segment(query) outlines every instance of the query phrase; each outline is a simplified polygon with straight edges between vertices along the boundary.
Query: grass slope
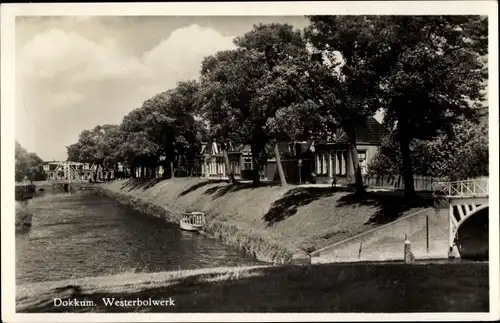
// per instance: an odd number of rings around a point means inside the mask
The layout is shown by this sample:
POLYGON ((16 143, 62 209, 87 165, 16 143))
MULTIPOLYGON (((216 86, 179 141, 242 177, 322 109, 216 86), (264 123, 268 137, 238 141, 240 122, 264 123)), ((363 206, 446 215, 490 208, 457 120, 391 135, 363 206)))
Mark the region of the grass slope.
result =
POLYGON ((209 226, 208 232, 230 244, 247 249, 261 260, 282 263, 288 261, 295 252, 308 253, 362 232, 381 224, 389 222, 399 217, 432 205, 431 199, 419 198, 407 204, 401 192, 371 192, 361 200, 348 191, 329 188, 286 186, 282 187, 274 183, 265 183, 259 187, 254 187, 249 183, 243 183, 233 186, 224 181, 210 180, 199 178, 180 178, 168 180, 155 179, 145 180, 121 180, 102 185, 105 190, 123 201, 128 199, 128 204, 152 214, 166 212, 171 220, 177 220, 182 212, 193 210, 205 212, 209 226))

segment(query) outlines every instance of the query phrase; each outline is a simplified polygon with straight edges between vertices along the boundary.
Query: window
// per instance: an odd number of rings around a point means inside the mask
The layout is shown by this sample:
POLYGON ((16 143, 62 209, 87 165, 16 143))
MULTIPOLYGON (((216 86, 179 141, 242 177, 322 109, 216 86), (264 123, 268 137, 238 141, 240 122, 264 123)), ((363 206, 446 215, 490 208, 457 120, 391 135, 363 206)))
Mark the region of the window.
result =
POLYGON ((244 161, 244 169, 247 170, 252 170, 252 159, 250 158, 245 158, 244 161))
POLYGON ((235 161, 231 161, 231 167, 234 175, 239 175, 240 173, 240 167, 239 162, 235 161))
POLYGON ((361 172, 363 175, 367 173, 367 164, 366 155, 366 151, 362 150, 364 151, 358 151, 358 155, 359 163, 361 170, 361 172))
POLYGON ((342 150, 340 155, 341 157, 340 170, 340 174, 343 175, 347 175, 347 168, 348 158, 348 154, 346 150, 342 150))
POLYGON ((316 172, 315 170, 316 175, 319 175, 321 172, 321 157, 319 153, 317 153, 315 158, 316 166, 316 172))
POLYGON ((327 164, 328 160, 327 155, 326 153, 323 153, 321 157, 322 157, 322 174, 324 174, 324 175, 328 173, 327 164))

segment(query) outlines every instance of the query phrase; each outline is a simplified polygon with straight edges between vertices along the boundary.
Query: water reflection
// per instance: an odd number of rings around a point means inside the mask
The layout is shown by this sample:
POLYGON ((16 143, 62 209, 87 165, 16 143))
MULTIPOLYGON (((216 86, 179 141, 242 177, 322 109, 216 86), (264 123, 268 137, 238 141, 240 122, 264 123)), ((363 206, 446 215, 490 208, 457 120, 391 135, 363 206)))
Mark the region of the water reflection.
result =
POLYGON ((16 284, 38 281, 55 280, 88 276, 97 276, 121 272, 144 271, 156 271, 250 264, 258 263, 253 259, 245 256, 240 252, 217 241, 195 233, 180 231, 178 224, 166 223, 162 219, 146 216, 119 204, 110 198, 92 195, 87 192, 77 192, 70 194, 46 194, 29 202, 33 215, 31 232, 16 235, 16 284))

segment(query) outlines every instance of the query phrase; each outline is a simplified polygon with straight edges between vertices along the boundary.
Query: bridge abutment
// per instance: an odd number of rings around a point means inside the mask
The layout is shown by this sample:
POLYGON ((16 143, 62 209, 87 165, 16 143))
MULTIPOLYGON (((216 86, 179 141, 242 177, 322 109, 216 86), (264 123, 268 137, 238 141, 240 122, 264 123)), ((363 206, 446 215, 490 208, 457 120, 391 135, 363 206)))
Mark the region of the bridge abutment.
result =
POLYGON ((450 198, 449 205, 449 243, 448 258, 463 258, 464 255, 467 257, 471 254, 475 254, 480 255, 484 254, 484 248, 483 243, 478 242, 482 239, 480 231, 476 230, 476 234, 475 237, 468 237, 469 240, 468 245, 469 246, 463 255, 464 251, 457 246, 457 235, 460 228, 469 218, 486 209, 488 209, 488 197, 469 197, 465 198, 457 197, 455 198, 450 198), (471 252, 471 248, 477 248, 477 252, 471 252), (472 243, 470 239, 475 239, 477 243, 472 243), (470 246, 475 245, 475 247, 470 246))
POLYGON ((488 226, 488 216, 484 217, 484 212, 488 212, 489 199, 488 182, 488 178, 480 178, 482 179, 468 180, 445 183, 435 183, 440 189, 436 196, 445 197, 449 203, 448 215, 449 229, 448 258, 463 258, 463 253, 480 255, 484 254, 488 246, 487 241, 485 249, 484 236, 488 236, 488 232, 484 232, 485 225, 488 226), (458 232, 462 225, 472 217, 474 217, 480 212, 482 217, 478 223, 473 222, 472 229, 467 230, 467 234, 463 234, 462 240, 467 239, 466 248, 457 246, 457 238, 458 232), (482 222, 486 221, 486 224, 482 222))

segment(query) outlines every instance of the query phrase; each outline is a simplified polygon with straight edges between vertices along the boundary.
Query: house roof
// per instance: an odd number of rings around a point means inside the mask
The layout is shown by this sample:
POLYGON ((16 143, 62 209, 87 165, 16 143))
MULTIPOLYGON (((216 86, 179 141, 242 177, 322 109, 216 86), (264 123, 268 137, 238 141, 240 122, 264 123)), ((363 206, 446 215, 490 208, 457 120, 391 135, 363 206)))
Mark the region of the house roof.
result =
MULTIPOLYGON (((379 145, 383 136, 387 133, 387 129, 374 118, 370 116, 365 125, 357 127, 356 132, 356 141, 360 144, 372 144, 379 145)), ((338 143, 343 144, 348 143, 348 138, 346 133, 339 129, 336 134, 336 140, 332 141, 328 140, 309 140, 301 142, 295 142, 300 148, 302 154, 311 149, 311 145, 323 145, 333 143, 337 144, 338 143)), ((217 154, 221 151, 219 143, 208 142, 202 144, 201 154, 209 154, 207 155, 217 154)), ((251 154, 251 149, 249 144, 241 144, 237 146, 231 145, 228 154, 235 153, 251 154)), ((292 142, 288 142, 279 144, 279 148, 282 153, 289 153, 292 142)), ((268 143, 265 148, 265 149, 268 154, 273 154, 273 147, 268 143)))
MULTIPOLYGON (((211 141, 213 142, 208 142, 202 143, 201 151, 200 154, 202 155, 206 154, 211 155, 215 154, 216 155, 222 152, 222 147, 220 143, 211 141)), ((235 147, 230 141, 229 145, 228 154, 232 154, 240 152, 240 149, 242 146, 235 147)))
MULTIPOLYGON (((356 140, 358 143, 375 144, 380 144, 382 137, 387 133, 387 129, 374 118, 370 117, 367 121, 365 125, 356 128, 356 140)), ((346 133, 341 130, 337 135, 336 143, 348 143, 348 138, 346 133)))

